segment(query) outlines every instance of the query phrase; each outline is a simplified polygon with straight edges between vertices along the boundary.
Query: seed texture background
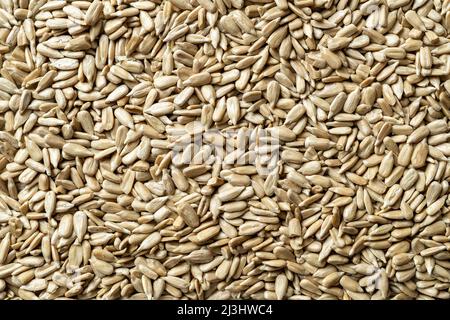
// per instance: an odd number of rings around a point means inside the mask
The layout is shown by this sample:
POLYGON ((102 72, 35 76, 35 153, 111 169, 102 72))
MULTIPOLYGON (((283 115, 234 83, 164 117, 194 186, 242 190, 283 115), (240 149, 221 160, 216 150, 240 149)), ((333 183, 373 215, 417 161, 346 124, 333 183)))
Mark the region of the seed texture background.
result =
POLYGON ((0 4, 0 299, 443 299, 450 299, 450 126, 450 79, 450 0, 159 0, 149 1, 116 0, 2 0, 0 4))

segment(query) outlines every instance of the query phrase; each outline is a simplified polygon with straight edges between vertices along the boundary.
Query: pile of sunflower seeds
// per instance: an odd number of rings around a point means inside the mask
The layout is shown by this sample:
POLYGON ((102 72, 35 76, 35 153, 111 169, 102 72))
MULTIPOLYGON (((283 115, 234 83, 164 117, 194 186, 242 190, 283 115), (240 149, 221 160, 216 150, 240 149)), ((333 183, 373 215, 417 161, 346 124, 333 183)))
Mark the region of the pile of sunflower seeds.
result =
POLYGON ((450 299, 450 0, 121 0, 2 0, 0 4, 0 299, 422 299, 450 299))

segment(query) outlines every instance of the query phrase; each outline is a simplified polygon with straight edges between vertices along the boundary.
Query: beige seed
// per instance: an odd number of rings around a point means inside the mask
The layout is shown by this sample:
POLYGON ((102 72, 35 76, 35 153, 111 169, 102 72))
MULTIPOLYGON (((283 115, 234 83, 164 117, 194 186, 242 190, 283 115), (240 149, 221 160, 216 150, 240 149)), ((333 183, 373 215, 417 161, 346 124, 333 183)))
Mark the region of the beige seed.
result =
POLYGON ((194 228, 198 226, 199 224, 199 218, 194 210, 191 205, 187 204, 188 203, 183 203, 178 207, 178 211, 184 222, 189 226, 194 228))

